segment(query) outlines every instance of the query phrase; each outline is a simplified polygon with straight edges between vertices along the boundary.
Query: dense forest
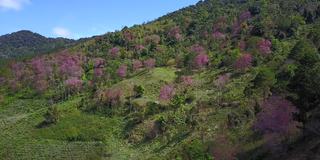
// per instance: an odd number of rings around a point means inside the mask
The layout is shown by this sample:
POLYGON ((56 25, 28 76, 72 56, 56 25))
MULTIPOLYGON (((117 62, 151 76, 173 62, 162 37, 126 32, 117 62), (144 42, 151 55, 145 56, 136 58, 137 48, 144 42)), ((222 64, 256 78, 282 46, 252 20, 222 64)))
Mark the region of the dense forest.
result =
POLYGON ((48 53, 56 51, 60 49, 70 47, 75 41, 70 39, 60 38, 47 38, 36 33, 30 32, 32 31, 23 30, 17 32, 1 36, 0 37, 0 58, 23 58, 25 57, 48 53))
MULTIPOLYGON (((320 160, 320 37, 320 0, 206 0, 169 14, 150 22, 84 40, 64 49, 47 54, 34 56, 21 60, 8 60, 0 70, 0 157, 7 159, 163 159, 204 160, 266 160, 270 159, 293 160, 320 160)), ((9 45, 25 47, 18 41, 8 42, 9 45)), ((39 42, 40 48, 55 43, 49 42, 43 45, 39 42)), ((29 43, 38 44, 36 40, 29 43)))

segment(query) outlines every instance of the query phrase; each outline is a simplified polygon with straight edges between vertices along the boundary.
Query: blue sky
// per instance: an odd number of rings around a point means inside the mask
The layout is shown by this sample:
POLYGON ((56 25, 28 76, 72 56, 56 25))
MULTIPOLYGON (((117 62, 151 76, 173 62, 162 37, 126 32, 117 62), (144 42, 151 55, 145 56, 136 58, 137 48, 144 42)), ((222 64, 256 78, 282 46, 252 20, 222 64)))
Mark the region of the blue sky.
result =
POLYGON ((0 35, 9 33, 24 29, 33 31, 49 37, 64 37, 77 39, 79 38, 102 34, 111 31, 119 30, 125 26, 130 26, 153 20, 161 16, 181 8, 197 3, 200 0, 0 0, 0 20, 2 24, 0 26, 0 35))

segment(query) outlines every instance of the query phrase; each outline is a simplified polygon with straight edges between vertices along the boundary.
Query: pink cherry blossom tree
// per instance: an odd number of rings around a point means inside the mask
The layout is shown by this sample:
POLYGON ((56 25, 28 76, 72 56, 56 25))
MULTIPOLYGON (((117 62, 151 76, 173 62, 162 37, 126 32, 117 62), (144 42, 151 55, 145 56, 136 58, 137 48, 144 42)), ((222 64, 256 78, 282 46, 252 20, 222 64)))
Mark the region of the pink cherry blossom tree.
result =
POLYGON ((244 54, 240 56, 236 61, 234 65, 235 69, 240 70, 245 70, 250 67, 252 66, 252 64, 253 58, 251 54, 244 54))
POLYGON ((213 38, 217 40, 224 40, 226 37, 224 33, 223 35, 223 33, 219 31, 215 31, 212 35, 213 38))
POLYGON ((252 16, 250 11, 245 11, 241 13, 239 17, 239 21, 242 22, 243 22, 251 18, 252 18, 252 16))
POLYGON ((272 96, 266 100, 261 106, 261 112, 257 114, 257 120, 254 126, 255 129, 260 132, 266 134, 274 133, 281 134, 288 134, 292 128, 296 128, 297 123, 295 122, 293 118, 293 114, 298 112, 297 108, 289 101, 280 96, 272 96))
POLYGON ((258 48, 260 52, 263 56, 269 56, 267 55, 271 54, 272 50, 271 51, 272 44, 270 40, 263 39, 259 41, 258 44, 258 48))
POLYGON ((159 99, 165 101, 167 101, 171 99, 175 94, 175 90, 173 85, 164 85, 160 90, 160 92, 159 99))
POLYGON ((168 33, 168 35, 169 37, 174 39, 178 41, 181 41, 183 38, 182 34, 181 36, 181 31, 180 27, 176 26, 176 27, 171 28, 168 33))
POLYGON ((195 57, 194 62, 195 66, 198 68, 202 68, 206 66, 206 64, 207 66, 209 62, 209 58, 207 54, 199 54, 195 57))
POLYGON ((133 70, 136 71, 143 67, 143 65, 141 61, 139 60, 133 60, 132 65, 133 70))
POLYGON ((98 94, 100 94, 99 98, 100 96, 100 100, 103 104, 104 103, 109 107, 115 106, 116 105, 120 103, 121 101, 122 94, 123 94, 121 90, 116 88, 114 89, 108 89, 104 91, 102 91, 98 94))
POLYGON ((112 58, 116 58, 119 57, 120 53, 120 49, 118 47, 114 47, 109 50, 109 54, 110 54, 112 58))
POLYGON ((140 44, 135 46, 135 50, 138 52, 142 52, 145 48, 145 46, 140 44))
POLYGON ((135 38, 135 37, 131 31, 127 30, 123 32, 123 35, 126 41, 129 42, 133 41, 135 38))
POLYGON ((193 80, 192 76, 182 76, 181 79, 181 83, 182 81, 183 85, 187 86, 191 86, 193 84, 193 80))
POLYGON ((64 83, 66 87, 70 90, 75 91, 79 91, 82 87, 83 81, 75 77, 68 79, 64 82, 64 83))
POLYGON ((81 77, 83 72, 82 65, 82 61, 80 56, 78 55, 73 55, 63 54, 58 57, 58 63, 60 63, 59 70, 62 75, 67 79, 76 77, 79 78, 81 77))
POLYGON ((155 67, 156 60, 152 58, 151 58, 149 59, 148 59, 144 61, 144 65, 147 69, 151 69, 155 67))
POLYGON ((192 52, 198 54, 206 54, 206 49, 202 46, 198 44, 195 44, 190 47, 190 52, 192 52))
POLYGON ((127 75, 127 65, 123 64, 124 65, 121 65, 117 71, 118 76, 122 78, 125 78, 127 75))
POLYGON ((239 43, 239 47, 241 51, 245 51, 247 46, 245 41, 241 40, 239 43))

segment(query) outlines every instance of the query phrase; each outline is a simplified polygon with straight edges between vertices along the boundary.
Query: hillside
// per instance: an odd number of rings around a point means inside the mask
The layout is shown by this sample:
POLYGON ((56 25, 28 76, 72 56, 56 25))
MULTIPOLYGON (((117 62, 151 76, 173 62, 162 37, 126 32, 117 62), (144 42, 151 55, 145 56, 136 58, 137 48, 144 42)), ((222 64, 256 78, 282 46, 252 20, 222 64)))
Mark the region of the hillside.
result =
POLYGON ((37 55, 55 51, 68 46, 69 46, 76 41, 68 39, 62 38, 47 38, 39 34, 31 32, 32 31, 23 30, 21 31, 16 32, 9 34, 0 36, 0 57, 3 58, 26 57, 24 56, 37 55))
POLYGON ((0 149, 0 157, 7 159, 130 159, 149 159, 218 160, 277 160, 317 160, 320 156, 320 121, 319 117, 320 81, 320 2, 312 0, 204 0, 194 5, 166 15, 151 22, 84 40, 64 50, 23 60, 10 61, 0 69, 0 149))

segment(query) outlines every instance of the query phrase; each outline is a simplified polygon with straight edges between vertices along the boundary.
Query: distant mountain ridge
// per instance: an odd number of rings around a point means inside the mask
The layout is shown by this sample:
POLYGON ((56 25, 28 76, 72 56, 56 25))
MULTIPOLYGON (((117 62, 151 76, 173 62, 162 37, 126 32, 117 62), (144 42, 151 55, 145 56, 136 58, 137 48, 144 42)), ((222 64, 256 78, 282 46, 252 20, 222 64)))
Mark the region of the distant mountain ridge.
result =
POLYGON ((76 41, 71 39, 61 38, 48 38, 37 33, 32 32, 27 30, 20 30, 22 31, 15 32, 13 33, 0 36, 0 57, 3 58, 13 58, 17 57, 35 55, 42 54, 55 51, 69 46, 75 43, 76 41))

